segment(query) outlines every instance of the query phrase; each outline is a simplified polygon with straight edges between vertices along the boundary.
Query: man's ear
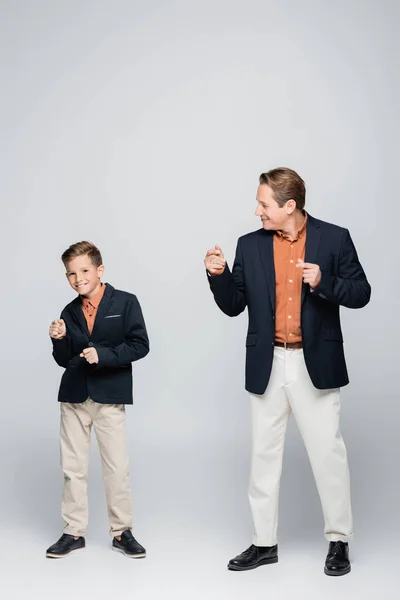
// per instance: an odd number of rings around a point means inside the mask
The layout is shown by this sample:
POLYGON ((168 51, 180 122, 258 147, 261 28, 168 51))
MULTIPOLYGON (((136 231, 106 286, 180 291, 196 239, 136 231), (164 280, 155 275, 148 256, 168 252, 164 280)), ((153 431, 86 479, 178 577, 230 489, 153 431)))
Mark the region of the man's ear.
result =
POLYGON ((296 208, 296 202, 292 199, 291 199, 287 201, 286 206, 287 214, 292 214, 296 208))

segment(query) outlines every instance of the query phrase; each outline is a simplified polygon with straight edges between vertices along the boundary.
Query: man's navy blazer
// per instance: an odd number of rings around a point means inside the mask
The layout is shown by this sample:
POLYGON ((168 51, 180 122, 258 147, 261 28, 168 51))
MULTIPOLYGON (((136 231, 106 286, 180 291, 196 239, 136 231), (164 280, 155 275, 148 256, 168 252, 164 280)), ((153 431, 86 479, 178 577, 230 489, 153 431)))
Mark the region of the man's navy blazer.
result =
MULTIPOLYGON (((349 382, 345 361, 339 311, 340 305, 350 308, 361 308, 369 302, 371 289, 359 260, 348 230, 308 216, 306 235, 305 262, 319 264, 322 275, 320 285, 313 292, 308 284, 303 283, 301 302, 301 324, 304 358, 310 378, 316 388, 321 389, 339 388, 349 382)), ((207 275, 216 303, 227 316, 238 316, 247 306, 249 319, 246 346, 245 386, 247 391, 257 394, 264 394, 269 381, 273 359, 275 335, 275 274, 273 248, 274 232, 261 229, 239 238, 232 273, 227 266, 222 274, 217 276, 207 275)))
POLYGON ((135 295, 115 289, 107 282, 104 294, 99 305, 92 333, 90 335, 82 309, 81 298, 77 297, 63 309, 60 318, 65 321, 67 334, 62 340, 52 339, 53 347, 53 356, 59 366, 66 368, 60 384, 58 400, 62 402, 83 403, 89 396, 96 402, 104 404, 132 404, 132 363, 146 356, 149 351, 149 342, 140 305, 135 295), (99 359, 98 364, 89 364, 86 359, 80 357, 81 350, 93 346, 97 351, 99 359))

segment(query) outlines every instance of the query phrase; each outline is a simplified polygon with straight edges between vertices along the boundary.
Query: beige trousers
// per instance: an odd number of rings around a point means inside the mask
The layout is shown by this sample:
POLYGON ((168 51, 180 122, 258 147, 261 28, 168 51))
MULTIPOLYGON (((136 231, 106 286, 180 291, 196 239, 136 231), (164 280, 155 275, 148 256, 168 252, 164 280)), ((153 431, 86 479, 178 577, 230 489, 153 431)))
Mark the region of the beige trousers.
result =
POLYGON ((128 458, 125 425, 125 406, 121 404, 100 405, 89 398, 82 404, 60 403, 61 413, 60 445, 61 455, 61 464, 64 476, 64 485, 62 503, 62 516, 65 522, 64 532, 76 536, 84 536, 88 521, 88 503, 87 486, 91 428, 94 426, 101 456, 103 476, 105 487, 110 529, 110 535, 117 536, 126 530, 132 528, 132 516, 128 458))
POLYGON ((321 501, 325 523, 324 536, 330 541, 348 541, 353 536, 353 527, 350 494, 350 481, 346 450, 339 428, 340 400, 340 389, 326 390, 319 390, 314 387, 309 377, 304 360, 303 350, 288 350, 275 346, 271 377, 266 392, 262 395, 250 394, 251 400, 253 439, 249 496, 255 531, 253 543, 258 546, 271 546, 277 543, 278 508, 279 490, 285 434, 289 415, 293 412, 308 454, 321 501))

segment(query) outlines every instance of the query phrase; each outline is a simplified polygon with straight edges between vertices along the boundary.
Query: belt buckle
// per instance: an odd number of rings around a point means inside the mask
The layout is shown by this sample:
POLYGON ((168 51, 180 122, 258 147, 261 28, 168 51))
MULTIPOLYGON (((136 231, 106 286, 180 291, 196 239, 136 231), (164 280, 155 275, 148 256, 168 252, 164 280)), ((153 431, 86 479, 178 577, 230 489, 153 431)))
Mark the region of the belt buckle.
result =
POLYGON ((284 349, 287 350, 288 348, 287 347, 287 343, 285 340, 284 345, 284 349))

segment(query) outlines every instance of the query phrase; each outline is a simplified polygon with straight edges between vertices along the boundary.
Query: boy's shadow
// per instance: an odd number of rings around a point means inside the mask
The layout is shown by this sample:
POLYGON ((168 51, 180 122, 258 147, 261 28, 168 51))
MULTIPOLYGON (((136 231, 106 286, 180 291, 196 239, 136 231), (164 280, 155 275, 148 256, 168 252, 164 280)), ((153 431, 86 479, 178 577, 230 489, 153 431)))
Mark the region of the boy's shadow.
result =
POLYGON ((59 464, 58 446, 54 439, 48 438, 35 438, 29 439, 24 439, 24 445, 18 445, 13 451, 13 465, 11 473, 8 494, 9 508, 12 520, 18 529, 22 528, 30 533, 47 539, 52 537, 59 532, 62 526, 59 508, 61 502, 62 476, 59 464))

